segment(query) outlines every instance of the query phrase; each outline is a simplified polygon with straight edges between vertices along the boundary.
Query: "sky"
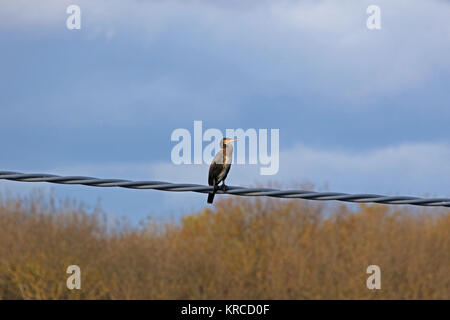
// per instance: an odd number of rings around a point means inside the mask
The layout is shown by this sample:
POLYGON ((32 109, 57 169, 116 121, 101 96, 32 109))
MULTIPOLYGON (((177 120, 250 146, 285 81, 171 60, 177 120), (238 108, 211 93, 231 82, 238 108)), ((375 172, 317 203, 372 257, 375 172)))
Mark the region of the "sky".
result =
MULTIPOLYGON (((9 171, 207 184, 208 165, 175 165, 171 160, 172 132, 181 127, 193 132, 194 121, 202 121, 204 129, 215 128, 224 132, 229 128, 279 129, 280 166, 277 175, 261 176, 258 165, 233 165, 226 184, 248 186, 275 184, 285 188, 313 184, 315 190, 357 193, 450 197, 450 2, 437 0, 317 1, 270 0, 262 1, 85 0, 81 1, 43 0, 39 2, 0 0, 0 134, 1 138, 0 170, 9 171), (81 30, 68 30, 66 8, 74 3, 81 8, 81 30), (366 8, 374 3, 381 8, 381 30, 368 30, 366 8)), ((150 216, 177 216, 207 207, 205 194, 52 185, 0 181, 0 191, 23 195, 37 188, 52 192, 59 197, 77 199, 92 207, 101 202, 102 209, 114 218, 124 216, 134 223, 150 216)))

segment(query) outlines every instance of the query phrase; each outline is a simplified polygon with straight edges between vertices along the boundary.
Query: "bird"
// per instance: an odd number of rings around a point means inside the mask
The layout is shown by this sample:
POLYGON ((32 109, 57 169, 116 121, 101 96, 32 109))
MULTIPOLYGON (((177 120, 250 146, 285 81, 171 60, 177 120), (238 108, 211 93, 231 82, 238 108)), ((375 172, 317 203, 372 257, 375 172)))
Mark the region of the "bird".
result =
POLYGON ((225 180, 229 172, 231 166, 233 151, 233 147, 231 143, 238 139, 224 138, 221 141, 221 149, 215 156, 211 164, 209 169, 208 182, 209 186, 213 186, 213 191, 208 194, 207 203, 212 204, 214 199, 215 194, 219 188, 219 183, 222 182, 221 190, 226 191, 227 187, 225 184, 225 180))

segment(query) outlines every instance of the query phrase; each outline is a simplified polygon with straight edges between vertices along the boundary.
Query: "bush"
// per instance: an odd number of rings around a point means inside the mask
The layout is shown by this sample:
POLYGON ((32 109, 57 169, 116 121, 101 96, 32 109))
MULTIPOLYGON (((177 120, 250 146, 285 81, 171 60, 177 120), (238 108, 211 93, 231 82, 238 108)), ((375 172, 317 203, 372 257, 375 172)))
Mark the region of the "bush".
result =
POLYGON ((46 197, 41 195, 20 199, 4 198, 0 202, 0 298, 5 299, 373 299, 450 299, 450 216, 448 210, 376 205, 359 205, 349 206, 333 203, 328 205, 308 201, 234 197, 218 201, 215 208, 184 215, 181 221, 167 221, 163 223, 149 223, 142 227, 118 225, 112 228, 99 210, 89 212, 76 202, 57 202, 52 196, 46 197), (366 267, 372 264, 380 266, 382 290, 368 290, 366 286, 366 267), (68 290, 66 268, 73 264, 80 266, 82 275, 82 290, 68 290))

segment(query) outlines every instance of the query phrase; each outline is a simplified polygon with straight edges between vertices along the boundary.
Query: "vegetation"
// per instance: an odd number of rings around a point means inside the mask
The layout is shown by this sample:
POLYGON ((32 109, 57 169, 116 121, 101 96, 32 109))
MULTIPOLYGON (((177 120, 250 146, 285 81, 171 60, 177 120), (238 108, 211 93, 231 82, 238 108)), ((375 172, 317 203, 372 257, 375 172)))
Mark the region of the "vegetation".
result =
POLYGON ((77 203, 59 203, 51 197, 36 196, 20 199, 4 197, 0 200, 0 299, 450 299, 450 210, 374 205, 349 206, 306 201, 232 197, 217 202, 216 206, 193 214, 186 214, 180 221, 152 222, 139 227, 118 224, 112 227, 99 211, 89 212, 77 203), (68 290, 66 268, 73 264, 81 266, 82 290, 68 290), (381 267, 381 290, 368 290, 366 268, 373 264, 381 267))

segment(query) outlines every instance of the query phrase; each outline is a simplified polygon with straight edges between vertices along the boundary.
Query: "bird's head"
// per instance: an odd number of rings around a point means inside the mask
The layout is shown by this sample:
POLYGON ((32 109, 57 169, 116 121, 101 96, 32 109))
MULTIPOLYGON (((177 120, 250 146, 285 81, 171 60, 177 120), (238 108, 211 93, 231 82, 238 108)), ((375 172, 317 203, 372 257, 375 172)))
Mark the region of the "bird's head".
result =
POLYGON ((230 143, 238 140, 239 139, 223 138, 221 142, 222 147, 225 148, 226 145, 230 143))

